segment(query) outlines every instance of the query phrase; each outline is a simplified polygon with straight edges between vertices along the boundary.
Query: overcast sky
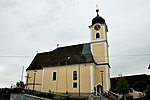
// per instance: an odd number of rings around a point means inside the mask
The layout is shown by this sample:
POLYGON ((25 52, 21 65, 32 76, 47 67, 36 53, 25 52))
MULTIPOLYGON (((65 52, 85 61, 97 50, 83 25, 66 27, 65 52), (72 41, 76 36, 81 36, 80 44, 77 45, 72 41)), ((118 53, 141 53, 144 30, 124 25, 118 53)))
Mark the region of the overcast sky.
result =
MULTIPOLYGON (((51 51, 56 48, 56 45, 65 46, 84 43, 90 42, 90 31, 88 27, 91 24, 92 20, 96 15, 95 8, 98 3, 100 10, 100 14, 105 20, 109 30, 108 35, 109 48, 111 71, 111 77, 118 76, 119 72, 123 74, 123 76, 139 74, 149 74, 150 70, 147 69, 150 62, 150 5, 150 0, 86 0, 0 0, 0 87, 8 87, 12 84, 16 84, 16 81, 20 80, 21 76, 22 67, 27 68, 33 59, 37 52, 42 52, 51 51)), ((24 75, 26 74, 24 69, 24 75)))

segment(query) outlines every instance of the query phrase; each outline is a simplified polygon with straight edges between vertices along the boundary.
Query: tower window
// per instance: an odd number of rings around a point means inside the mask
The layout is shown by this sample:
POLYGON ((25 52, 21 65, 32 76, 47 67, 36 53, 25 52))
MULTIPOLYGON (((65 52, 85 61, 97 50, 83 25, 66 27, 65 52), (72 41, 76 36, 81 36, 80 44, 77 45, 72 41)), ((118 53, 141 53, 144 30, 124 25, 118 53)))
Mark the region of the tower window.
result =
POLYGON ((73 82, 73 88, 77 88, 77 82, 73 82))
POLYGON ((99 38, 100 38, 100 33, 96 33, 96 39, 99 38))
POLYGON ((73 71, 73 80, 77 80, 77 71, 73 71))
POLYGON ((57 80, 56 79, 56 72, 53 72, 53 81, 57 80))

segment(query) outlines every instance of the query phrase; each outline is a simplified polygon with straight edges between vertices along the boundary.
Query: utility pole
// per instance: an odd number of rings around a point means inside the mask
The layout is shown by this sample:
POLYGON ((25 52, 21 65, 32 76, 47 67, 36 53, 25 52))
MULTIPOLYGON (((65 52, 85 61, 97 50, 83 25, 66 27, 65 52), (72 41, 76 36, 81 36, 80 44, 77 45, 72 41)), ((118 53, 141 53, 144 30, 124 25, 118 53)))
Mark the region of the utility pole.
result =
POLYGON ((149 63, 148 69, 150 69, 150 65, 149 63))
POLYGON ((22 68, 21 80, 19 81, 23 81, 23 78, 24 66, 22 68))

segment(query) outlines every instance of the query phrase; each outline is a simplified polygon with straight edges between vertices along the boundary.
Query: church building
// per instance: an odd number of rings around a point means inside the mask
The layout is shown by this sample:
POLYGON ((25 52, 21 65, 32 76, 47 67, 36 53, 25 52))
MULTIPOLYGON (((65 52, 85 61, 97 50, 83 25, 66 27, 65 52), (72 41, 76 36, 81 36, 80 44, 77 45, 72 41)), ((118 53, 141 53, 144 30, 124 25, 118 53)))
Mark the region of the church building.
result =
POLYGON ((94 93, 97 95, 110 89, 110 69, 109 60, 108 45, 107 36, 108 28, 106 24, 104 19, 100 16, 99 15, 99 11, 100 10, 96 9, 97 16, 92 19, 92 23, 89 27, 90 33, 90 40, 92 40, 88 43, 74 45, 62 47, 59 47, 53 50, 53 51, 38 53, 37 54, 27 69, 26 68, 27 73, 26 88, 44 92, 48 92, 51 91, 57 93, 66 93, 66 92, 73 95, 88 95, 92 93, 94 93))

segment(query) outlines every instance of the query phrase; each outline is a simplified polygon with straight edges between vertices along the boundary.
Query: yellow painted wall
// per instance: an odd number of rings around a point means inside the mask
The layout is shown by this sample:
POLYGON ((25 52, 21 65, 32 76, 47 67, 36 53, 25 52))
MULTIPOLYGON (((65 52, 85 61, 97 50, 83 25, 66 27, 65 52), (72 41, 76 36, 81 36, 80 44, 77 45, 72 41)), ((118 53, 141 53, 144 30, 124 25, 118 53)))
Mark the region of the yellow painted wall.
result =
MULTIPOLYGON (((105 72, 105 68, 103 67, 96 67, 95 70, 95 79, 96 77, 95 82, 95 87, 99 82, 102 86, 101 72, 102 70, 104 74, 105 72)), ((104 79, 105 79, 105 75, 103 74, 104 79)))
POLYGON ((76 70, 78 74, 79 75, 79 66, 80 68, 80 92, 85 93, 89 93, 90 91, 90 64, 77 64, 75 65, 67 65, 67 67, 65 66, 50 67, 44 68, 44 85, 43 90, 46 92, 50 90, 56 92, 61 93, 65 93, 67 91, 70 93, 78 93, 79 91, 79 76, 78 76, 77 80, 73 80, 73 71, 75 71, 76 70), (55 72, 53 71, 57 72, 57 77, 56 81, 53 81, 52 78, 52 72, 55 72), (73 88, 73 82, 77 82, 77 88, 73 88), (67 71, 67 85, 66 82, 66 69, 67 71))
POLYGON ((108 66, 106 65, 97 65, 99 66, 95 67, 95 80, 94 84, 95 82, 94 86, 95 86, 100 83, 101 86, 102 84, 102 75, 101 77, 102 74, 101 73, 103 73, 103 89, 106 90, 106 69, 108 68, 108 87, 110 90, 110 75, 108 66), (104 72, 102 72, 102 71, 103 71, 104 72))
POLYGON ((109 83, 108 81, 109 90, 111 88, 111 84, 110 77, 110 68, 108 66, 108 79, 109 83))
MULTIPOLYGON (((35 83, 42 84, 42 72, 44 72, 43 76, 44 80, 43 81, 43 85, 35 85, 35 90, 40 91, 48 92, 49 90, 53 92, 64 93, 67 91, 70 93, 79 93, 79 69, 80 71, 80 92, 83 93, 89 93, 91 92, 90 72, 90 65, 94 66, 93 69, 93 85, 95 86, 100 83, 102 86, 101 71, 103 71, 103 87, 105 91, 106 89, 106 71, 107 65, 101 65, 97 66, 94 64, 77 64, 75 65, 67 65, 67 68, 66 66, 48 67, 44 67, 44 71, 40 70, 36 70, 36 79, 35 83), (73 80, 73 71, 75 71, 76 69, 78 76, 77 80, 73 80), (53 72, 56 72, 56 81, 53 81, 52 79, 53 75, 53 72), (77 88, 73 88, 73 82, 77 82, 77 88), (66 69, 67 71, 67 85, 66 82, 66 69), (80 66, 80 70, 79 68, 80 66)), ((31 78, 29 78, 28 83, 33 83, 34 71, 32 70, 30 70, 26 72, 28 73, 31 78)), ((29 89, 33 89, 33 85, 28 85, 28 87, 29 89)), ((110 73, 108 72, 109 76, 108 74, 109 78, 110 78, 110 73)), ((110 86, 110 80, 109 81, 109 88, 110 86)))
POLYGON ((93 56, 95 61, 98 62, 105 62, 105 56, 106 58, 105 53, 106 52, 108 52, 104 50, 104 43, 94 43, 93 45, 92 43, 93 56))
POLYGON ((89 93, 90 91, 90 64, 83 64, 81 67, 80 71, 81 75, 80 73, 81 79, 80 77, 81 82, 80 80, 81 85, 80 88, 81 88, 81 92, 84 93, 89 93))
MULTIPOLYGON (((56 91, 56 81, 53 81, 52 78, 52 72, 57 72, 57 67, 54 67, 53 69, 50 67, 47 67, 43 68, 44 72, 44 76, 43 87, 43 91, 48 92, 49 90, 53 92, 54 91, 56 91)), ((56 78, 56 80, 57 80, 57 79, 56 78)), ((63 85, 62 84, 62 86, 63 86, 63 85)))
POLYGON ((79 88, 78 89, 79 85, 78 81, 79 77, 77 77, 77 80, 73 80, 73 71, 77 71, 77 74, 79 74, 79 66, 81 65, 77 64, 75 65, 70 65, 69 67, 69 64, 67 69, 68 73, 68 78, 67 76, 68 80, 68 92, 77 93, 79 88), (77 82, 77 88, 73 88, 73 82, 77 82))
MULTIPOLYGON (((28 78, 28 82, 30 85, 29 84, 27 88, 29 89, 33 89, 33 85, 30 84, 33 84, 34 78, 34 70, 28 70, 27 73, 27 75, 28 73, 30 78, 28 78)), ((42 80, 42 70, 36 70, 35 80, 35 84, 41 84, 42 80)), ((34 85, 34 89, 38 91, 41 91, 41 85, 34 85)))

